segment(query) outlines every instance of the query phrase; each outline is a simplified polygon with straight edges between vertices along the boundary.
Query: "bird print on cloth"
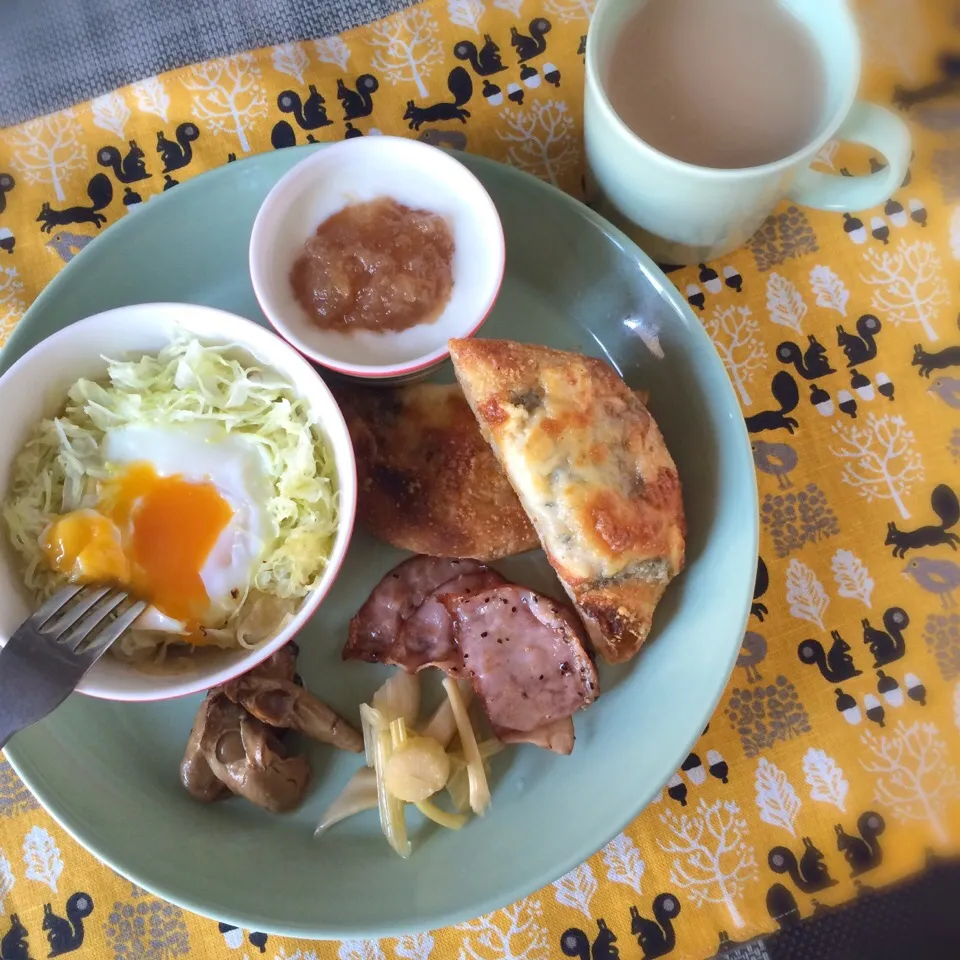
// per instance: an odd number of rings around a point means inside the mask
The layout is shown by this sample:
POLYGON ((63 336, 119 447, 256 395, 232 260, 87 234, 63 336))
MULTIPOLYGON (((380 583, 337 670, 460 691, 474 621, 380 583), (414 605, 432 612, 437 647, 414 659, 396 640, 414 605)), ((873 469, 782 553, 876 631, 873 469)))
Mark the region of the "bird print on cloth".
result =
MULTIPOLYGON (((108 960, 503 960, 766 957, 766 941, 829 910, 851 910, 936 857, 960 852, 960 292, 960 154, 955 141, 960 93, 937 66, 953 25, 950 5, 936 0, 855 0, 865 42, 864 99, 891 104, 912 127, 914 154, 908 174, 889 202, 867 211, 820 212, 783 201, 744 247, 715 262, 663 269, 714 341, 741 405, 755 464, 760 517, 760 551, 750 612, 728 687, 699 740, 641 814, 592 858, 514 904, 452 928, 376 941, 306 942, 195 917, 117 876, 74 843, 38 806, 7 763, 0 759, 0 959, 73 955, 108 960)), ((209 170, 264 152, 361 136, 398 135, 499 160, 581 198, 585 192, 582 115, 585 42, 594 0, 430 0, 345 34, 238 53, 157 75, 55 114, 0 131, 0 341, 9 336, 33 300, 61 268, 82 269, 85 248, 124 217, 149 217, 154 198, 209 170)), ((814 169, 837 177, 881 171, 886 161, 864 145, 830 142, 818 154, 814 169)))

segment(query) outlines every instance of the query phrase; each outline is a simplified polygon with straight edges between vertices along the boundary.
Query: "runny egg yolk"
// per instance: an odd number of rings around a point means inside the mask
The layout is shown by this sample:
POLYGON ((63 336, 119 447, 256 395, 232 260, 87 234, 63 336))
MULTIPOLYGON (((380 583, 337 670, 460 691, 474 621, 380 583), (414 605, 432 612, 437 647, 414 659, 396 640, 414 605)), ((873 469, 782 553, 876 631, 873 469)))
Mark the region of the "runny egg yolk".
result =
POLYGON ((206 560, 233 515, 233 509, 212 483, 187 481, 180 475, 160 476, 149 463, 135 463, 104 484, 96 510, 78 510, 59 517, 47 530, 41 543, 50 566, 77 582, 111 582, 124 586, 168 616, 189 624, 193 634, 209 613, 210 601, 201 574, 206 560))

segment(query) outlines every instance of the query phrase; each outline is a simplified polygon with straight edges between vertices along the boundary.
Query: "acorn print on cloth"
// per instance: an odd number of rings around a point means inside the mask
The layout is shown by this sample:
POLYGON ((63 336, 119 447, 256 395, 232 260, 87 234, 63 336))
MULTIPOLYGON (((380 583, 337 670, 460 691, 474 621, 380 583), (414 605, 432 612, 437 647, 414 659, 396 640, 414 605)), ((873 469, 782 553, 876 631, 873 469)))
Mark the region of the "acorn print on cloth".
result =
MULTIPOLYGON (((959 93, 942 81, 939 53, 953 27, 950 5, 934 0, 852 0, 860 7, 866 61, 861 96, 893 107, 911 124, 915 152, 908 175, 888 203, 867 211, 825 212, 782 202, 744 247, 717 261, 667 271, 716 346, 742 407, 758 478, 760 545, 753 602, 732 677, 707 729, 645 811, 590 859, 521 901, 456 927, 374 942, 300 942, 193 916, 123 881, 79 847, 41 810, 8 764, 0 759, 0 959, 80 955, 101 960, 446 960, 539 960, 768 955, 764 939, 920 871, 927 855, 960 853, 960 339, 960 153, 956 141, 959 93)), ((125 216, 143 216, 156 196, 204 172, 260 152, 360 136, 399 135, 492 157, 582 198, 585 187, 582 124, 585 39, 595 0, 430 0, 348 33, 227 56, 147 78, 83 104, 0 131, 0 342, 7 337, 44 286, 89 243, 125 216)), ((832 141, 821 149, 814 168, 837 176, 870 174, 886 163, 867 148, 832 141)))

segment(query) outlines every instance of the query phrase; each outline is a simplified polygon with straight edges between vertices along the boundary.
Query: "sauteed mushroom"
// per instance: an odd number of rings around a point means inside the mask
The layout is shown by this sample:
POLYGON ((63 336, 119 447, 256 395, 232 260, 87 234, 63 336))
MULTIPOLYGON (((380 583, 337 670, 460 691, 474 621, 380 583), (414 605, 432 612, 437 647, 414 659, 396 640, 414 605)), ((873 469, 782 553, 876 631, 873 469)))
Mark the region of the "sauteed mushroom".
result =
POLYGON ((321 742, 331 744, 341 749, 357 753, 363 752, 363 737, 339 715, 303 688, 290 681, 266 677, 250 673, 229 682, 222 690, 232 702, 241 704, 252 715, 269 726, 293 729, 321 742))
POLYGON ((272 812, 286 812, 296 807, 302 798, 310 775, 308 762, 301 756, 287 756, 284 746, 266 725, 229 700, 222 692, 214 692, 204 702, 202 729, 199 739, 200 749, 212 773, 234 793, 272 812))

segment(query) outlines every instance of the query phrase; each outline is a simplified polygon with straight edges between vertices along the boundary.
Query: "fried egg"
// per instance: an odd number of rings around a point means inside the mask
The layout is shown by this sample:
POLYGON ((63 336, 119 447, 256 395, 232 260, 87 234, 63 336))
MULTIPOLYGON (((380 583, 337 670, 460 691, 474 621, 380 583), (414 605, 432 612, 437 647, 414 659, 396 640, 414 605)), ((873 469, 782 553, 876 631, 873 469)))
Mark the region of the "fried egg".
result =
POLYGON ((261 452, 248 436, 227 433, 220 428, 127 426, 107 431, 102 447, 108 475, 100 483, 96 505, 58 517, 43 534, 42 545, 50 566, 77 582, 109 582, 123 585, 152 605, 136 624, 141 628, 185 633, 196 642, 202 638, 201 626, 218 626, 243 602, 256 574, 257 565, 271 536, 271 523, 265 508, 270 492, 261 452))

